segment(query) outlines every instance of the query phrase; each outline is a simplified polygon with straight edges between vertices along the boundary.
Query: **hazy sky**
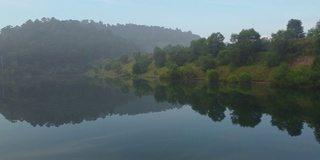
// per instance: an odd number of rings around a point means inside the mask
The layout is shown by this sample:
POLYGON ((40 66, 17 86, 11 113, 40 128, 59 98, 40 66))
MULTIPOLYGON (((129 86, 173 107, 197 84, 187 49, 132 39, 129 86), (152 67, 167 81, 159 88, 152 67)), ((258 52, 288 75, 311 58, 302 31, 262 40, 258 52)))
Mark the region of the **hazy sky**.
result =
POLYGON ((221 32, 229 41, 231 33, 238 33, 243 29, 253 28, 263 36, 268 36, 280 29, 285 29, 288 21, 293 18, 301 20, 306 31, 315 25, 320 19, 320 0, 160 0, 156 1, 152 0, 0 0, 0 28, 10 25, 20 25, 29 19, 33 20, 45 17, 49 18, 54 17, 61 20, 70 19, 80 20, 89 19, 96 21, 101 21, 105 23, 114 24, 120 23, 121 24, 129 23, 149 25, 163 26, 167 28, 179 28, 184 31, 190 31, 203 37, 207 37, 214 32, 221 32))

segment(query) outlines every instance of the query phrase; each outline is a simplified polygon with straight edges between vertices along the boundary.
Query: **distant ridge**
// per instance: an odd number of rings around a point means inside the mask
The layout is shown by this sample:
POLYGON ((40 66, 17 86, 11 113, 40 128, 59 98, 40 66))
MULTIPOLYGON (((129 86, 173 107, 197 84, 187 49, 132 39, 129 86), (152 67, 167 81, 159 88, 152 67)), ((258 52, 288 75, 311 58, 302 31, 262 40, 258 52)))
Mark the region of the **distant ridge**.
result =
POLYGON ((183 32, 178 29, 175 30, 162 27, 137 25, 132 24, 122 25, 107 25, 101 22, 95 22, 91 20, 60 20, 53 18, 41 18, 43 19, 29 20, 20 26, 8 26, 1 29, 0 36, 0 56, 2 56, 4 69, 2 74, 7 75, 28 75, 51 74, 66 74, 83 73, 93 62, 103 59, 114 59, 124 54, 131 54, 139 51, 143 53, 152 52, 156 46, 163 47, 170 44, 188 46, 192 40, 200 38, 201 37, 189 32, 183 32))
POLYGON ((152 52, 155 47, 157 46, 161 48, 162 48, 168 45, 176 45, 189 46, 191 41, 196 40, 202 38, 198 35, 194 34, 190 31, 184 32, 186 31, 182 31, 179 29, 173 29, 156 26, 139 25, 133 24, 118 24, 116 25, 108 25, 107 28, 111 30, 115 35, 119 35, 127 40, 132 42, 136 44, 142 48, 144 53, 145 52, 152 52))

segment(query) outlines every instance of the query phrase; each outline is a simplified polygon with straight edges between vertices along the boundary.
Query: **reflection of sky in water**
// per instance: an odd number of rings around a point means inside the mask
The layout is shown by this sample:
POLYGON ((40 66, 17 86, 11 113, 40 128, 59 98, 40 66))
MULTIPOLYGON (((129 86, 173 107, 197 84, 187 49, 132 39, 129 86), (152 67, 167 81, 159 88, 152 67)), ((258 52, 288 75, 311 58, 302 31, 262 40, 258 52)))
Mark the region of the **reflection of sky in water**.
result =
POLYGON ((0 159, 65 159, 179 159, 270 159, 274 158, 279 159, 316 159, 320 157, 319 149, 320 145, 314 140, 314 136, 311 129, 305 126, 301 136, 295 137, 290 137, 285 131, 281 132, 275 127, 270 124, 271 117, 264 115, 260 124, 253 128, 243 128, 238 125, 232 125, 230 118, 230 111, 225 111, 226 117, 222 122, 213 122, 209 117, 200 115, 192 110, 190 106, 185 106, 180 109, 174 109, 164 112, 134 115, 136 116, 113 116, 74 125, 63 125, 59 127, 33 127, 25 122, 10 123, 1 116, 0 121, 0 159))

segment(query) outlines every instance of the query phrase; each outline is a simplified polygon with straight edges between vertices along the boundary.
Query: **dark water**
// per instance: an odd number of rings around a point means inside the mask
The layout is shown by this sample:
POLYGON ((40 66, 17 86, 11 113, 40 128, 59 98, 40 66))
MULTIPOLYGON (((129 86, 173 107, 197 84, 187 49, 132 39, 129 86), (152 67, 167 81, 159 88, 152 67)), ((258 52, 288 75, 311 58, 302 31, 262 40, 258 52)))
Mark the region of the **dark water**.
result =
POLYGON ((265 86, 258 85, 246 86, 211 85, 198 83, 187 84, 151 82, 144 80, 125 81, 117 80, 96 80, 80 77, 38 77, 26 79, 9 79, 1 80, 0 117, 0 159, 7 160, 31 160, 44 159, 48 160, 93 159, 115 159, 119 160, 136 159, 258 159, 320 159, 320 92, 313 90, 278 90, 265 86))

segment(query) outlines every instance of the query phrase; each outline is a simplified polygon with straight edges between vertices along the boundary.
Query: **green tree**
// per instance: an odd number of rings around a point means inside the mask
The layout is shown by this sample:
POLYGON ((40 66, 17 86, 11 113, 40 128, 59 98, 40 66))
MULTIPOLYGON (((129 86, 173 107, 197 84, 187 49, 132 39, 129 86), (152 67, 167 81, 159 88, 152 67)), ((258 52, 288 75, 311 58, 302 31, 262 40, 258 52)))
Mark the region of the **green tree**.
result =
POLYGON ((301 20, 296 19, 292 19, 288 21, 287 27, 287 31, 292 31, 293 33, 293 37, 290 38, 304 38, 305 36, 304 30, 303 29, 301 20))
POLYGON ((295 42, 289 39, 293 37, 293 31, 289 30, 285 31, 286 30, 279 30, 277 33, 273 34, 272 35, 271 47, 274 52, 270 52, 267 62, 268 67, 273 67, 278 65, 282 62, 287 61, 291 58, 297 53, 298 49, 298 48, 295 42))
POLYGON ((308 31, 307 35, 308 37, 315 36, 320 36, 320 21, 319 21, 315 24, 317 25, 309 30, 308 31))
POLYGON ((181 66, 185 64, 188 60, 188 48, 186 48, 181 46, 177 46, 175 49, 169 52, 169 57, 171 62, 177 64, 179 66, 181 66))
POLYGON ((170 64, 168 68, 167 75, 168 78, 172 80, 178 80, 182 79, 182 72, 178 67, 176 64, 170 64))
POLYGON ((202 55, 206 55, 208 52, 208 47, 207 43, 208 43, 206 39, 204 38, 203 38, 196 40, 192 41, 190 45, 190 49, 191 55, 189 56, 189 60, 192 61, 196 59, 200 56, 202 55))
POLYGON ((251 63, 254 59, 257 52, 261 49, 261 45, 260 34, 253 29, 244 29, 237 35, 233 34, 235 35, 233 36, 235 44, 231 47, 230 48, 232 56, 231 55, 232 60, 231 60, 234 65, 238 66, 245 65, 251 63))
POLYGON ((164 66, 167 60, 166 59, 166 54, 161 48, 157 47, 154 49, 153 57, 155 62, 155 66, 160 68, 164 66))
POLYGON ((272 41, 276 41, 285 40, 289 39, 294 36, 293 33, 293 31, 291 30, 280 30, 276 33, 274 33, 270 36, 272 36, 272 41))
POLYGON ((152 60, 147 56, 149 55, 144 55, 142 56, 136 61, 132 67, 132 72, 135 74, 139 74, 144 73, 148 71, 148 67, 152 60))
POLYGON ((224 42, 223 42, 225 38, 224 37, 220 32, 216 32, 218 33, 212 33, 210 37, 209 35, 207 42, 208 40, 208 50, 211 55, 215 57, 218 55, 219 51, 221 51, 225 46, 224 42))
POLYGON ((208 69, 206 73, 208 78, 210 82, 218 82, 219 80, 219 76, 217 72, 215 70, 211 69, 209 71, 208 69))
POLYGON ((197 65, 201 67, 201 70, 205 72, 206 70, 210 69, 214 69, 216 67, 216 63, 214 57, 211 55, 208 55, 204 56, 199 57, 198 61, 197 59, 197 65))

